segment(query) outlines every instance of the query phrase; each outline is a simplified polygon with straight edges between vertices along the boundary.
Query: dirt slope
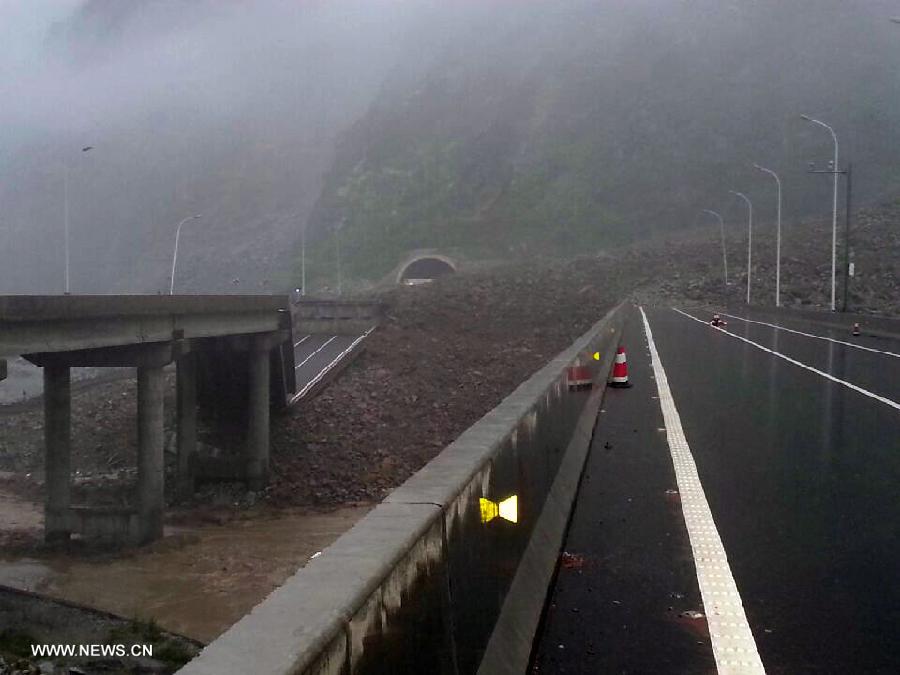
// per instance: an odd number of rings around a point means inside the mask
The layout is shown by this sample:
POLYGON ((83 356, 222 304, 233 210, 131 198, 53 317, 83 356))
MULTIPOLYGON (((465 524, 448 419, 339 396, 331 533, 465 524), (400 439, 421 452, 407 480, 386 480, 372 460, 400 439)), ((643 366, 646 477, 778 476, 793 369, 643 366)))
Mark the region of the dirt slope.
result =
MULTIPOLYGON (((618 302, 628 297, 661 305, 676 302, 721 302, 724 298, 718 229, 709 227, 615 251, 589 255, 569 261, 531 260, 481 272, 445 278, 429 286, 395 288, 379 296, 387 305, 387 319, 368 341, 365 353, 319 397, 297 409, 272 417, 272 484, 263 494, 248 495, 240 485, 206 487, 196 497, 196 504, 242 505, 265 500, 275 505, 329 505, 379 498, 402 482, 618 302)), ((75 429, 73 470, 78 471, 76 497, 121 501, 134 474, 134 382, 122 380, 82 390, 73 396, 75 429)), ((852 247, 859 274, 851 285, 850 308, 856 311, 900 314, 900 203, 860 212, 855 219, 852 247)), ((827 306, 830 276, 830 223, 818 221, 784 227, 783 301, 786 305, 827 306)), ((0 468, 17 472, 3 480, 7 487, 39 498, 42 461, 40 406, 0 417, 0 468)), ((774 227, 761 222, 754 233, 754 300, 771 303, 774 293, 774 227)), ((746 234, 739 229, 727 232, 731 285, 726 296, 742 302, 746 280, 746 234)), ((166 426, 171 440, 173 398, 167 398, 166 426)))

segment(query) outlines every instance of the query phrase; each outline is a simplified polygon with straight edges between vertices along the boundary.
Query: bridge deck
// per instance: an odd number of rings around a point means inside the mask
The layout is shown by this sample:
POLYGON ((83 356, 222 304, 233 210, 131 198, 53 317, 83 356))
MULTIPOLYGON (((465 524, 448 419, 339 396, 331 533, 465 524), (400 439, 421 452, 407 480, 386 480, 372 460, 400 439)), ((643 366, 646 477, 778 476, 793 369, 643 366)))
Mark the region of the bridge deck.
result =
POLYGON ((288 327, 288 297, 275 295, 257 296, 174 296, 99 295, 95 296, 0 296, 0 357, 30 353, 67 351, 167 341, 176 336, 184 338, 221 336, 272 331, 288 327))

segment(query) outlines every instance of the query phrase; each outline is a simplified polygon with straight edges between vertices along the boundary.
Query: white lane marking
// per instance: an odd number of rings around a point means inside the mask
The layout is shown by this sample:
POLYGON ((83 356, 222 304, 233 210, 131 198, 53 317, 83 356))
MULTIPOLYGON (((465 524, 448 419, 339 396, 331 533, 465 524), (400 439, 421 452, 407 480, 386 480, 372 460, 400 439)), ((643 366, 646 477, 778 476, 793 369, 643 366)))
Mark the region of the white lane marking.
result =
POLYGON ((310 381, 296 394, 292 397, 290 403, 294 403, 297 400, 302 397, 319 381, 347 354, 360 342, 368 336, 375 328, 373 325, 369 330, 357 338, 310 381))
POLYGON ((839 344, 874 353, 900 358, 900 354, 884 350, 880 350, 849 342, 818 335, 803 332, 775 324, 754 320, 730 314, 724 312, 720 312, 721 315, 751 323, 762 325, 778 329, 784 331, 812 338, 824 340, 839 344))
POLYGON ((900 411, 900 403, 865 389, 850 382, 835 377, 830 374, 785 355, 741 336, 718 327, 712 326, 707 322, 677 308, 672 309, 677 312, 706 326, 754 346, 761 350, 783 359, 793 364, 823 377, 836 383, 840 384, 871 398, 894 408, 900 411))
POLYGON ((310 354, 299 364, 295 366, 295 370, 300 368, 314 356, 324 349, 330 343, 337 338, 337 336, 333 336, 324 343, 317 349, 310 354))
POLYGON ((299 342, 294 343, 294 348, 298 347, 298 346, 311 337, 311 335, 306 335, 298 341, 299 342))
POLYGON ((680 419, 653 337, 646 313, 640 308, 660 398, 660 404, 666 426, 667 439, 672 458, 684 516, 693 553, 699 586, 708 623, 715 661, 719 675, 739 675, 765 673, 722 542, 715 525, 680 419))

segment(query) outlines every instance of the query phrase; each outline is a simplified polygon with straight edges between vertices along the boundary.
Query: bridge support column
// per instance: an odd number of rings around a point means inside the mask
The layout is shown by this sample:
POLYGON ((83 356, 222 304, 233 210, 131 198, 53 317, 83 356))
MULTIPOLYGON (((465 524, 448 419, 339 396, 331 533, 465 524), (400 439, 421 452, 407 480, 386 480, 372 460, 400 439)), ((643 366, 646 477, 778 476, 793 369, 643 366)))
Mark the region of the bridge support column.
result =
POLYGON ((268 335, 253 336, 249 352, 249 395, 246 458, 246 471, 248 486, 251 490, 261 490, 268 482, 270 432, 269 434, 270 352, 273 345, 273 336, 268 335))
POLYGON ((68 523, 68 513, 71 501, 71 397, 70 370, 69 366, 54 365, 43 368, 44 389, 45 439, 45 482, 46 486, 45 509, 45 539, 49 542, 68 541, 70 534, 68 523))
POLYGON ((162 366, 152 365, 138 366, 138 475, 137 496, 141 544, 162 537, 163 529, 164 499, 164 436, 163 413, 164 375, 162 366))
POLYGON ((177 411, 177 491, 180 497, 188 497, 193 493, 194 485, 191 463, 197 449, 197 370, 196 355, 189 352, 178 359, 176 364, 177 372, 177 411))

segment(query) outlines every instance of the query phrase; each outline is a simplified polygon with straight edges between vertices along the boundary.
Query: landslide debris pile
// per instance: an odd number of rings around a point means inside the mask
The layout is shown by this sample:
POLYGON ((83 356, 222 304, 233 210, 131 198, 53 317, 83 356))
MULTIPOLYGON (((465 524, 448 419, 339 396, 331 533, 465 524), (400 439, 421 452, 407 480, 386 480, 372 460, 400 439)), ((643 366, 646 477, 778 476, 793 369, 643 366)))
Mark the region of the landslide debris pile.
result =
MULTIPOLYGON (((706 228, 650 241, 608 254, 578 258, 567 262, 540 262, 512 264, 477 274, 446 277, 431 286, 395 289, 382 296, 387 305, 387 320, 372 336, 361 359, 323 393, 304 407, 273 422, 273 482, 266 495, 275 504, 328 504, 380 498, 423 465, 548 360, 571 343, 615 303, 627 297, 664 305, 686 301, 710 303, 743 302, 746 279, 746 236, 744 230, 726 232, 731 286, 724 288, 718 230, 706 228)), ((900 314, 900 229, 900 201, 854 214, 851 251, 858 270, 850 285, 849 309, 862 313, 900 314)), ((787 306, 827 308, 830 297, 830 222, 812 220, 783 228, 782 301, 787 306)), ((754 233, 753 297, 759 304, 772 304, 774 296, 775 226, 762 222, 754 233)))
MULTIPOLYGON (((746 230, 734 227, 727 232, 730 286, 724 293, 718 228, 708 226, 605 253, 563 261, 533 260, 443 278, 432 285, 394 288, 380 295, 386 306, 386 320, 369 338, 364 354, 323 393, 301 407, 272 417, 272 483, 263 495, 247 495, 242 485, 203 487, 196 497, 196 504, 236 505, 255 503, 261 497, 273 505, 329 505, 378 499, 417 470, 618 302, 628 297, 650 304, 743 302, 746 279, 746 230)), ((135 466, 134 379, 86 387, 73 395, 73 462, 75 497, 97 503, 121 503, 127 497, 135 466)), ((849 295, 851 311, 900 315, 900 201, 855 214, 851 246, 857 269, 849 295)), ((783 238, 782 303, 826 309, 830 298, 830 219, 785 225, 783 238)), ((42 411, 35 405, 20 404, 0 417, 0 484, 39 501, 43 460, 42 411)), ((753 302, 771 305, 774 297, 774 225, 761 221, 754 229, 753 302)), ((174 462, 173 383, 169 380, 166 423, 169 470, 174 462)))
POLYGON ((395 288, 381 297, 386 304, 386 319, 368 341, 365 351, 356 363, 316 399, 273 421, 272 486, 267 490, 268 500, 278 504, 324 504, 379 499, 428 461, 553 356, 568 346, 626 293, 622 281, 607 274, 598 277, 599 261, 586 257, 567 263, 506 266, 488 272, 444 278, 429 286, 395 288))
MULTIPOLYGON (((697 228, 669 237, 661 237, 624 249, 614 270, 630 280, 642 301, 664 305, 686 301, 744 304, 746 288, 747 233, 744 226, 732 224, 726 232, 730 287, 726 291, 723 284, 721 244, 718 227, 697 228)), ((850 280, 847 310, 855 313, 900 316, 900 199, 890 203, 854 212, 851 223, 850 258, 855 264, 855 274, 850 280)), ((826 310, 830 307, 831 261, 831 217, 782 224, 782 306, 826 310)), ((751 286, 752 303, 756 305, 774 305, 776 242, 774 223, 762 221, 754 223, 753 244, 753 276, 751 286)), ((844 224, 842 219, 838 225, 837 252, 837 301, 840 308, 843 290, 844 224)))

